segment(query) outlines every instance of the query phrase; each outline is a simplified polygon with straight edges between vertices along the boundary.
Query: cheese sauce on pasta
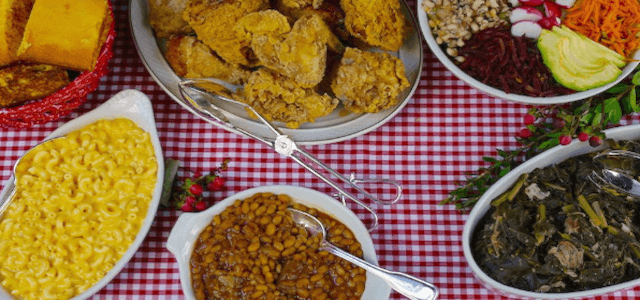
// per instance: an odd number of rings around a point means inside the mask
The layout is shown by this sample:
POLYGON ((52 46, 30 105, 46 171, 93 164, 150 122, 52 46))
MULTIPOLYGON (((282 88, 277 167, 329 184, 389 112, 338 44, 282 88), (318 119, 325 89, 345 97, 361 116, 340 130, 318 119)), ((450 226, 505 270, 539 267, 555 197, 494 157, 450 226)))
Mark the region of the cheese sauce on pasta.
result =
POLYGON ((38 146, 21 160, 16 169, 17 187, 15 198, 0 222, 0 281, 5 290, 22 299, 68 299, 85 291, 101 279, 123 255, 135 239, 145 217, 155 186, 158 167, 149 134, 127 119, 100 120, 59 139, 38 146))

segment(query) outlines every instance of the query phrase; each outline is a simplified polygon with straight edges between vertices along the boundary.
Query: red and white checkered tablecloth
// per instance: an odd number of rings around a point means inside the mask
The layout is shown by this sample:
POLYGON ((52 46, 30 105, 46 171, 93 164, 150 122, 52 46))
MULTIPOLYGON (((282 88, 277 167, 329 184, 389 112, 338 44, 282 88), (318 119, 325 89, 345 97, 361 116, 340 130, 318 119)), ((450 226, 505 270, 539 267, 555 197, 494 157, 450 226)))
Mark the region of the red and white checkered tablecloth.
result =
MULTIPOLYGON (((385 177, 402 183, 404 195, 401 201, 391 206, 375 207, 380 215, 380 225, 372 234, 380 265, 388 269, 408 273, 434 283, 440 290, 440 299, 499 299, 503 298, 482 287, 472 274, 463 255, 461 237, 466 215, 458 213, 453 206, 438 205, 465 175, 484 165, 482 156, 495 156, 495 149, 511 149, 519 146, 513 137, 522 127, 521 121, 529 106, 487 96, 454 77, 431 53, 425 43, 424 66, 419 86, 414 96, 400 113, 378 129, 347 141, 325 145, 305 146, 306 150, 342 174, 354 172, 361 177, 385 177)), ((24 130, 0 129, 0 179, 3 183, 10 177, 13 164, 26 151, 62 124, 98 106, 121 90, 136 89, 146 94, 152 101, 161 142, 165 156, 182 162, 183 168, 205 173, 215 168, 227 157, 231 158, 229 169, 222 174, 226 180, 226 190, 215 195, 218 200, 248 188, 266 185, 297 185, 315 189, 328 194, 334 193, 331 188, 291 160, 281 156, 263 144, 220 129, 195 117, 172 100, 154 81, 139 58, 130 33, 128 18, 128 0, 115 0, 114 7, 117 35, 109 68, 111 72, 103 78, 100 86, 78 110, 58 121, 24 130)), ((104 288, 91 299, 183 299, 176 261, 164 246, 173 224, 180 213, 176 211, 158 211, 154 224, 141 247, 125 268, 104 288)), ((640 287, 599 298, 600 299, 626 299, 640 296, 640 287)), ((355 205, 349 206, 364 219, 365 211, 355 205)), ((390 299, 404 299, 395 291, 390 299)), ((638 124, 639 118, 624 121, 638 124)))

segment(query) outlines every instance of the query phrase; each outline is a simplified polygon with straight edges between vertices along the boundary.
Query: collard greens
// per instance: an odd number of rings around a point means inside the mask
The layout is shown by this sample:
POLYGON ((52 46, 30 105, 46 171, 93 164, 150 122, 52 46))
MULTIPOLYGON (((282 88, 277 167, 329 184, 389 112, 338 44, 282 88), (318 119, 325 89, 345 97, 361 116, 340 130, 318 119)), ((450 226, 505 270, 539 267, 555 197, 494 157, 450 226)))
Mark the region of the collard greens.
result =
MULTIPOLYGON (((516 288, 530 291, 562 293, 592 289, 624 282, 640 277, 640 232, 638 210, 639 198, 619 192, 593 176, 593 171, 600 171, 602 166, 595 166, 592 159, 595 153, 575 157, 555 165, 535 170, 528 174, 523 174, 511 189, 492 201, 492 207, 477 226, 472 239, 472 249, 476 262, 489 276, 502 283, 516 288)), ((605 167, 620 170, 636 179, 640 170, 640 161, 628 159, 610 160, 603 161, 605 167)), ((640 142, 608 142, 611 149, 629 150, 640 153, 640 142)))

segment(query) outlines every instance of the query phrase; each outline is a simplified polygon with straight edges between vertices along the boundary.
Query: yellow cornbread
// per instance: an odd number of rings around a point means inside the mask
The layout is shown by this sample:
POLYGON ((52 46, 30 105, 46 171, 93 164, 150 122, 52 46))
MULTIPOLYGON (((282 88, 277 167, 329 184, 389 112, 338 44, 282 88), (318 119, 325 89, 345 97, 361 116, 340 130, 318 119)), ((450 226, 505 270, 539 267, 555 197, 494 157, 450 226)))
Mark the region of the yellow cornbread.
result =
POLYGON ((108 4, 106 0, 36 0, 26 26, 24 35, 18 51, 19 59, 60 66, 67 69, 81 70, 92 70, 95 66, 100 49, 104 41, 103 34, 109 23, 108 12, 108 4))
POLYGON ((9 64, 17 60, 17 51, 21 41, 26 23, 32 8, 34 0, 2 0, 0 3, 0 66, 9 64))

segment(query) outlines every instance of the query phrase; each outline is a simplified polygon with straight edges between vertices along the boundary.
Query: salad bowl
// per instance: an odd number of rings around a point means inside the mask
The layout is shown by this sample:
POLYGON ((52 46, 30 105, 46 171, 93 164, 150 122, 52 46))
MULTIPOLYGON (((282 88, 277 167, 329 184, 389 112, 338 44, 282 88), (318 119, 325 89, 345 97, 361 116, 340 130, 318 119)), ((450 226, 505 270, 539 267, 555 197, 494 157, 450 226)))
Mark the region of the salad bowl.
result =
POLYGON ((488 95, 506 100, 528 104, 543 105, 548 105, 566 103, 572 102, 588 98, 599 94, 607 90, 629 76, 639 64, 640 60, 640 50, 635 52, 632 59, 622 68, 622 72, 614 81, 598 87, 579 92, 575 92, 570 94, 546 97, 537 97, 506 92, 502 89, 490 86, 471 76, 461 69, 452 57, 448 55, 441 45, 438 44, 434 32, 429 24, 429 18, 423 7, 423 3, 430 0, 418 0, 417 9, 418 19, 423 36, 432 52, 437 58, 452 74, 472 87, 477 89, 488 95))

